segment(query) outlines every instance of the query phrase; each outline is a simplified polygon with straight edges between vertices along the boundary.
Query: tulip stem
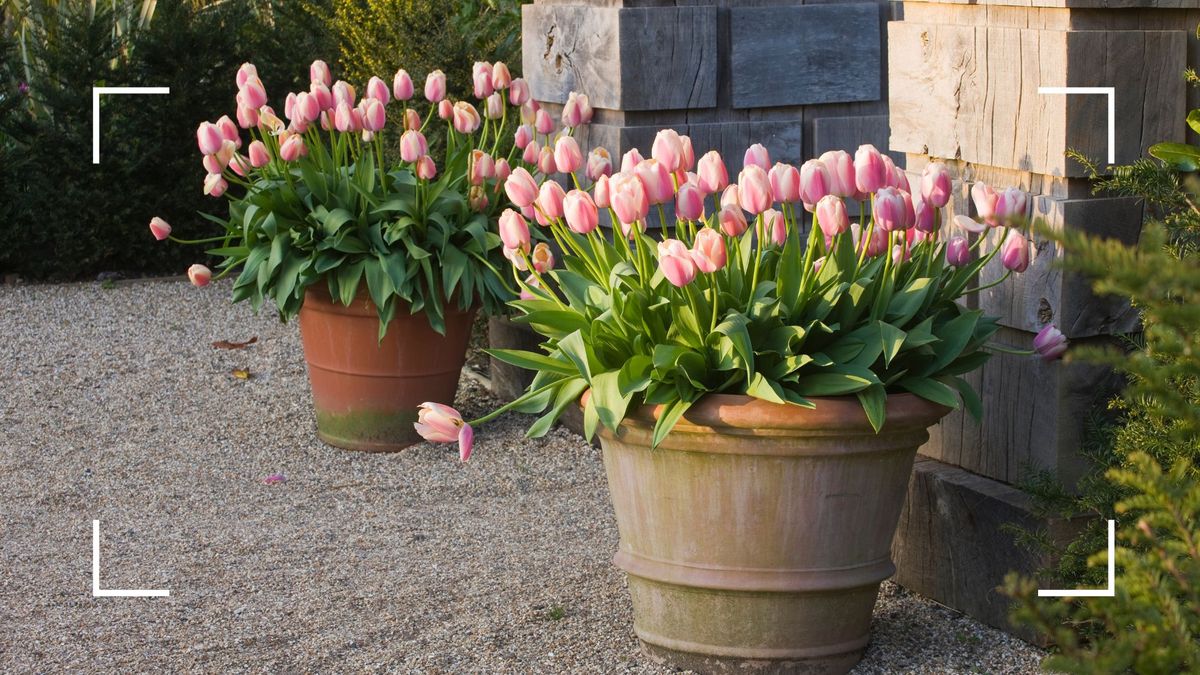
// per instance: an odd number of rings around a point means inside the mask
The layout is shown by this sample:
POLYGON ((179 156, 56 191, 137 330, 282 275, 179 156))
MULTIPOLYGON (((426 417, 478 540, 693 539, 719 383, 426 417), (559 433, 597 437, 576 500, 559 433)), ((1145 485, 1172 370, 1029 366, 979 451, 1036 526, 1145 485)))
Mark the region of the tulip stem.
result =
POLYGON ((228 234, 209 238, 190 240, 181 239, 172 235, 168 235, 169 240, 175 243, 187 245, 192 245, 216 242, 226 240, 229 235, 228 234))
POLYGON ((1012 274, 1012 270, 1006 270, 1005 274, 996 280, 992 282, 973 288, 967 289, 961 292, 961 295, 967 295, 994 287, 1006 281, 1012 274))
POLYGON ((755 295, 758 279, 761 260, 761 237, 758 236, 764 222, 761 212, 756 217, 756 221, 754 231, 754 236, 751 240, 751 251, 754 258, 754 266, 745 309, 744 313, 749 314, 755 295))

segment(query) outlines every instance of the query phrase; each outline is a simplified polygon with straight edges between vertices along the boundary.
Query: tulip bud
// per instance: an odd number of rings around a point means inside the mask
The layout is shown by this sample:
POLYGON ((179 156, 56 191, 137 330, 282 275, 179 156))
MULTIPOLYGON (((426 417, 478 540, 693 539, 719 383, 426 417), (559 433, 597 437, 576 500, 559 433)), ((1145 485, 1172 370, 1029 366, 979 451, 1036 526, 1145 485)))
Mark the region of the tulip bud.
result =
POLYGON ((574 137, 563 134, 556 142, 554 150, 554 157, 557 171, 564 173, 573 173, 583 166, 583 156, 578 144, 574 137))
POLYGON ((459 101, 453 105, 453 124, 455 129, 459 132, 465 134, 470 134, 475 132, 481 124, 481 119, 478 112, 474 106, 465 101, 459 101))
POLYGON ((539 171, 545 175, 555 174, 557 165, 552 148, 548 145, 540 150, 537 163, 539 171))
POLYGON ((652 149, 652 157, 665 167, 667 171, 672 173, 678 170, 682 165, 683 149, 679 134, 672 129, 663 129, 658 132, 653 142, 652 149))
POLYGON ((994 219, 1001 224, 1008 224, 1015 220, 1019 221, 1025 218, 1028 204, 1028 195, 1019 189, 1010 187, 997 195, 994 210, 994 219))
POLYGON ((682 150, 680 170, 691 171, 695 166, 696 160, 692 143, 690 137, 686 135, 680 135, 680 141, 682 150))
POLYGON ((890 175, 888 180, 888 184, 900 190, 902 190, 911 194, 911 187, 907 175, 905 171, 895 166, 893 160, 887 155, 883 155, 884 161, 890 175))
POLYGON ((385 82, 377 76, 372 76, 367 84, 365 98, 376 100, 383 104, 387 104, 391 97, 390 92, 385 82))
POLYGON ((723 205, 718 215, 718 220, 721 230, 727 235, 733 237, 741 236, 748 228, 748 223, 744 212, 741 207, 735 204, 723 205))
POLYGON ((829 193, 844 198, 851 198, 857 193, 855 167, 851 156, 844 150, 824 152, 818 160, 827 167, 829 178, 829 193))
POLYGON ((809 211, 823 198, 832 193, 832 181, 829 169, 825 163, 819 160, 808 160, 801 167, 799 173, 800 177, 799 194, 801 200, 809 211))
POLYGON ((609 179, 609 175, 602 175, 597 178, 594 187, 593 185, 594 201, 599 209, 608 209, 611 204, 609 179))
POLYGON ((737 206, 741 208, 740 190, 738 184, 729 184, 721 194, 720 205, 723 209, 725 206, 732 205, 737 206))
POLYGON ((474 185, 483 185, 485 181, 495 176, 495 162, 493 158, 485 152, 478 150, 473 150, 471 154, 470 171, 470 182, 474 185))
POLYGON ((801 199, 801 176, 799 170, 794 166, 781 163, 777 163, 769 170, 768 175, 773 201, 784 203, 793 203, 801 199))
POLYGON ((623 155, 621 165, 621 172, 632 172, 636 167, 640 163, 644 160, 637 148, 632 148, 623 155))
POLYGON ((392 93, 396 101, 407 101, 411 99, 414 93, 414 84, 410 75, 403 69, 399 69, 395 74, 393 80, 392 93))
POLYGON ((659 243, 657 247, 660 268, 668 282, 677 287, 686 286, 694 280, 697 272, 697 268, 690 252, 681 241, 674 239, 668 239, 659 243))
POLYGON ((323 60, 314 60, 310 66, 310 81, 314 83, 318 83, 327 87, 332 83, 332 75, 329 67, 323 60))
POLYGON ((590 152, 587 159, 586 172, 587 177, 594 182, 602 176, 612 175, 612 161, 611 156, 605 148, 601 147, 597 147, 590 152))
POLYGON ((723 191, 729 184, 727 169, 718 151, 708 151, 699 161, 697 172, 698 176, 698 187, 706 194, 713 194, 723 191))
POLYGON ((545 217, 552 220, 560 218, 564 215, 563 206, 566 194, 559 182, 548 180, 541 185, 536 203, 539 210, 545 217))
POLYGON ((339 103, 335 111, 334 120, 334 125, 337 130, 341 132, 350 132, 354 130, 354 124, 351 107, 344 103, 339 103))
POLYGON ((195 286, 200 287, 204 287, 210 283, 212 274, 210 269, 204 265, 194 264, 187 269, 187 274, 191 283, 195 286))
POLYGON ((945 255, 947 263, 955 267, 961 267, 967 265, 970 261, 971 257, 970 246, 966 238, 961 236, 954 236, 947 242, 945 255))
POLYGON ((267 95, 264 87, 261 81, 255 77, 246 82, 239 92, 242 97, 243 102, 249 107, 256 108, 260 108, 267 103, 267 95))
POLYGON ((468 192, 468 205, 471 210, 478 212, 484 212, 490 203, 486 193, 481 186, 471 186, 468 192))
POLYGON ((533 132, 530 126, 526 125, 520 125, 514 134, 514 145, 519 149, 524 150, 533 140, 533 132))
POLYGON ((588 98, 586 95, 575 92, 570 92, 568 100, 564 105, 561 117, 562 124, 568 128, 573 128, 590 122, 592 115, 592 109, 588 98))
POLYGON ((769 180, 766 171, 757 164, 748 164, 738 176, 738 186, 740 201, 743 208, 750 213, 756 215, 768 209, 772 203, 772 198, 769 180))
POLYGON ((527 81, 521 78, 517 78, 511 81, 508 95, 510 104, 518 107, 523 106, 531 100, 531 92, 527 81))
POLYGON ((647 196, 651 204, 664 204, 673 200, 675 191, 671 176, 664 165, 653 159, 640 161, 633 170, 636 176, 641 179, 647 196))
POLYGON ((705 227, 697 232, 690 254, 699 272, 708 274, 724 268, 727 262, 727 252, 724 239, 718 231, 705 227))
POLYGON ((874 218, 876 225, 885 231, 891 231, 904 229, 904 207, 902 195, 900 191, 890 186, 883 186, 875 196, 874 211, 874 218))
POLYGON ((339 80, 333 85, 332 90, 334 104, 338 105, 343 103, 352 108, 354 108, 356 93, 354 88, 346 82, 339 80))
POLYGON ((525 163, 537 168, 541 154, 541 149, 538 143, 534 142, 530 142, 524 149, 522 156, 522 159, 525 163))
POLYGON ((621 223, 628 225, 645 219, 649 211, 650 203, 643 181, 635 174, 631 172, 621 172, 613 175, 607 183, 610 193, 611 205, 621 223))
POLYGON ((914 210, 914 224, 917 231, 924 233, 931 233, 936 232, 939 228, 940 224, 937 220, 937 210, 919 196, 914 196, 913 202, 914 210))
POLYGON ((475 62, 473 69, 473 92, 475 97, 481 100, 485 99, 493 93, 494 89, 492 83, 492 66, 485 62, 475 62))
POLYGON ((971 192, 971 196, 975 206, 978 219, 994 226, 999 223, 994 217, 995 208, 998 197, 997 193, 992 188, 981 181, 972 185, 971 192))
POLYGON ((314 95, 307 92, 301 92, 297 97, 293 118, 304 123, 310 123, 318 120, 320 115, 321 109, 318 98, 314 95))
POLYGON ((264 166, 270 162, 270 155, 265 145, 261 141, 255 140, 249 146, 248 152, 251 165, 256 168, 264 166))
POLYGON ((511 202, 519 208, 530 206, 537 199, 539 192, 538 184, 524 167, 515 168, 504 184, 505 191, 511 202))
POLYGON ((248 129, 258 126, 259 122, 258 110, 241 105, 237 106, 237 116, 238 124, 241 128, 248 129))
POLYGON ((290 135, 281 143, 279 151, 280 157, 285 161, 294 161, 304 154, 305 146, 304 141, 302 136, 295 134, 290 135))
POLYGON ((314 82, 310 84, 309 94, 316 100, 319 110, 324 111, 332 109, 335 104, 332 93, 327 85, 319 82, 314 82))
POLYGON ((554 128, 553 120, 545 110, 539 109, 535 114, 535 130, 540 134, 547 135, 553 132, 554 128))
POLYGON ((768 240, 775 245, 781 247, 785 245, 787 238, 787 233, 786 220, 781 212, 772 208, 770 208, 762 213, 763 217, 763 230, 762 234, 763 238, 768 240))
POLYGON ((484 109, 484 115, 487 119, 494 120, 501 119, 504 113, 504 104, 502 94, 498 92, 495 92, 486 98, 484 109))
POLYGON ((213 154, 211 155, 205 155, 202 160, 202 165, 207 173, 212 174, 218 174, 222 172, 225 167, 221 162, 217 154, 213 154))
POLYGON ((869 193, 876 192, 886 185, 888 176, 882 154, 872 145, 864 144, 859 147, 855 154, 854 160, 855 178, 855 185, 860 192, 869 193))
POLYGON ((445 99, 447 90, 446 77, 442 70, 434 70, 428 74, 424 88, 424 94, 427 100, 431 103, 439 103, 445 99))
POLYGON ((508 68, 504 62, 496 62, 492 68, 492 85, 494 90, 503 90, 508 88, 512 81, 512 77, 508 68))
POLYGON ((531 241, 529 228, 525 218, 512 209, 505 209, 498 221, 499 234, 505 248, 514 250, 519 249, 526 252, 530 250, 531 241))
POLYGON ((544 242, 540 242, 534 247, 530 257, 534 270, 539 274, 544 274, 553 269, 555 260, 552 252, 549 246, 544 242))
POLYGON ((439 119, 448 120, 452 118, 454 109, 452 104, 449 99, 442 99, 438 104, 437 110, 439 119))
POLYGON ((236 83, 239 89, 243 87, 247 81, 258 78, 256 67, 251 63, 243 63, 239 68, 236 74, 236 83))
POLYGON ((403 133, 400 140, 400 149, 402 162, 415 162, 423 156, 428 155, 428 144, 426 139, 421 132, 413 130, 408 130, 403 133))
POLYGON ((509 163, 506 158, 495 159, 494 166, 494 177, 497 182, 496 190, 499 191, 511 172, 511 168, 509 163))
POLYGON ((170 236, 172 229, 170 225, 162 218, 156 216, 151 219, 149 226, 151 232, 155 239, 161 241, 166 239, 170 236))
POLYGON ((1068 347, 1068 341, 1064 334, 1052 324, 1048 324, 1038 332, 1033 341, 1033 349, 1046 361, 1052 361, 1061 357, 1068 347))
POLYGON ((584 191, 576 189, 569 192, 564 199, 563 204, 564 216, 570 229, 576 233, 585 235, 595 230, 598 224, 598 211, 597 206, 590 195, 584 191))
POLYGON ((926 165, 922 173, 921 188, 921 193, 926 203, 936 208, 943 208, 949 202, 952 192, 952 183, 949 172, 945 164, 940 162, 933 162, 926 165))
POLYGON ((832 238, 847 231, 850 225, 849 217, 843 199, 833 194, 829 194, 821 198, 816 204, 815 211, 817 222, 823 233, 828 238, 832 238))
POLYGON ((386 120, 386 113, 384 105, 380 99, 374 98, 369 98, 364 100, 362 110, 362 128, 373 133, 381 130, 385 126, 386 120))
POLYGON ((696 185, 689 182, 681 185, 676 197, 676 213, 678 217, 690 221, 702 220, 704 216, 704 195, 696 185))
POLYGON ((437 168, 432 156, 426 155, 417 160, 415 167, 416 169, 416 174, 419 179, 429 181, 436 177, 437 173, 437 168))
POLYGON ((421 130, 421 119, 415 108, 407 108, 404 112, 404 121, 403 126, 404 130, 421 130))
POLYGON ((1001 260, 1004 267, 1009 270, 1019 273, 1026 271, 1030 262, 1029 240, 1022 232, 1011 231, 1001 250, 1001 260))
POLYGON ((199 148, 202 154, 207 155, 215 154, 221 149, 223 141, 225 140, 217 126, 208 122, 202 122, 197 129, 197 139, 199 148))
POLYGON ((204 182, 204 194, 214 197, 221 197, 229 186, 221 174, 213 174, 208 174, 204 182))
POLYGON ((766 148, 761 144, 756 143, 748 148, 745 152, 743 166, 756 166, 766 171, 771 166, 769 154, 766 148))
POLYGON ((537 112, 541 109, 539 104, 532 99, 527 101, 520 107, 521 121, 524 124, 535 125, 536 123, 537 112))

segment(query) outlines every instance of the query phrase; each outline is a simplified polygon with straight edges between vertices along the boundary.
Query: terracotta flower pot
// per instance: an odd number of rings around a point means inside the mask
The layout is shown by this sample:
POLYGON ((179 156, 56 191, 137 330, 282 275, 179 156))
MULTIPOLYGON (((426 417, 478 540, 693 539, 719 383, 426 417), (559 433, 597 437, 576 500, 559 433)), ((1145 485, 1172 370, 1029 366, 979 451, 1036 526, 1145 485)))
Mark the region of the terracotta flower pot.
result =
POLYGON ((917 448, 928 439, 927 429, 949 410, 909 394, 888 397, 886 427, 875 434, 856 398, 817 399, 815 410, 769 403, 743 396, 709 395, 694 405, 657 449, 649 448, 657 407, 632 411, 615 435, 601 428, 603 455, 621 539, 614 563, 626 572, 634 609, 635 631, 652 659, 703 672, 728 672, 758 669, 772 672, 843 673, 859 661, 869 640, 872 611, 880 583, 896 571, 889 552, 917 448))
POLYGON ((299 320, 317 420, 318 437, 331 445, 352 450, 395 451, 421 441, 414 428, 419 404, 428 401, 453 401, 468 344, 475 310, 463 312, 454 307, 446 306, 446 335, 440 335, 429 326, 425 313, 410 314, 406 306, 398 310, 381 344, 378 339, 378 318, 374 304, 364 292, 348 307, 332 300, 325 285, 320 282, 307 289, 299 320))

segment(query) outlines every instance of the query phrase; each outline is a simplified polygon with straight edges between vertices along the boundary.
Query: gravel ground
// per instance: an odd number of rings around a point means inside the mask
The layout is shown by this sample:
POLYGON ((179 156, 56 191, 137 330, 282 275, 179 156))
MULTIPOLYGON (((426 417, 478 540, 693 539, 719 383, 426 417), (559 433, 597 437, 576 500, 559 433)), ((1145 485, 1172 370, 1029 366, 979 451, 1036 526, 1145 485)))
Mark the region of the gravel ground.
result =
MULTIPOLYGON (((421 445, 391 456, 337 451, 315 440, 304 366, 295 327, 228 303, 227 285, 198 290, 180 282, 142 282, 123 285, 0 286, 0 524, 0 663, 5 671, 176 671, 661 672, 638 652, 623 578, 609 562, 617 540, 598 451, 562 428, 534 441, 520 435, 529 418, 510 415, 479 433, 472 462, 460 466, 453 448, 421 445), (169 598, 94 598, 91 594, 91 520, 101 521, 102 588, 171 590, 169 598), (212 349, 212 340, 244 340, 254 336, 259 342, 238 352, 212 349), (283 471, 287 481, 269 486, 262 478, 283 471), (249 370, 248 381, 232 376, 235 367, 249 370)), ((1040 651, 887 583, 876 608, 874 643, 856 673, 1035 672, 1040 651)), ((465 377, 457 403, 469 415, 495 403, 483 388, 465 377)))

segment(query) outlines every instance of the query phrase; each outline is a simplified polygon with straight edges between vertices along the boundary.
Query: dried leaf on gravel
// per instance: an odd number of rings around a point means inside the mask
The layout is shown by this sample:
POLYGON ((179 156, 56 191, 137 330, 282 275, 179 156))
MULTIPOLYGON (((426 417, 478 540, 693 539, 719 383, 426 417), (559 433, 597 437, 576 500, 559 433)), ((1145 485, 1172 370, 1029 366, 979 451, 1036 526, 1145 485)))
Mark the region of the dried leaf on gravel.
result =
POLYGON ((250 370, 243 368, 234 368, 231 372, 234 377, 242 380, 246 380, 250 379, 251 375, 250 370))
POLYGON ((224 340, 220 340, 212 342, 212 347, 216 349, 224 349, 229 350, 244 349, 250 345, 255 344, 258 340, 258 336, 254 336, 243 342, 224 340))
POLYGON ((262 479, 262 483, 269 485, 284 483, 287 481, 286 475, 280 471, 269 475, 262 479))

